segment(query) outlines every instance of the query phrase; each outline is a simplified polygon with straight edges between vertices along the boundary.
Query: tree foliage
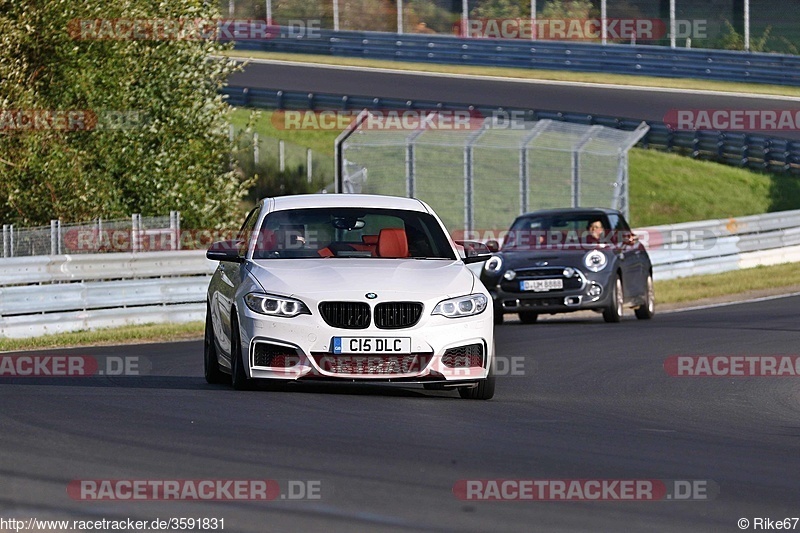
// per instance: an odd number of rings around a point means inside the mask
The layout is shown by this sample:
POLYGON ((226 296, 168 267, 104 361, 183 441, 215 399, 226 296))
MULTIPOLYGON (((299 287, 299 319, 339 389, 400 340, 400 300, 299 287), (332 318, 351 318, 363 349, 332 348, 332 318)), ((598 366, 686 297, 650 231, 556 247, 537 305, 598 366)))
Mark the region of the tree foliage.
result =
POLYGON ((180 209, 186 227, 211 227, 233 223, 241 216, 235 209, 246 190, 230 169, 231 145, 228 138, 228 106, 217 92, 235 66, 230 60, 212 58, 227 46, 212 39, 75 39, 79 20, 167 20, 186 19, 209 20, 219 16, 210 2, 199 0, 0 0, 0 113, 6 112, 6 129, 0 119, 0 221, 29 225, 46 223, 54 217, 67 221, 126 216, 135 211, 149 216, 180 209), (97 119, 96 127, 69 132, 59 128, 22 130, 17 126, 9 128, 8 117, 18 110, 81 111, 97 119))
POLYGON ((552 19, 587 19, 600 16, 590 0, 554 0, 546 3, 542 12, 541 18, 552 19))
MULTIPOLYGON (((744 50, 744 36, 736 31, 732 24, 728 20, 724 20, 724 30, 718 38, 714 47, 729 50, 744 50)), ((769 25, 764 31, 761 36, 751 35, 750 42, 750 50, 756 52, 769 52, 768 43, 772 29, 769 25)))
POLYGON ((526 0, 483 0, 476 5, 470 12, 470 18, 486 18, 490 19, 501 18, 518 18, 530 16, 530 2, 526 0))

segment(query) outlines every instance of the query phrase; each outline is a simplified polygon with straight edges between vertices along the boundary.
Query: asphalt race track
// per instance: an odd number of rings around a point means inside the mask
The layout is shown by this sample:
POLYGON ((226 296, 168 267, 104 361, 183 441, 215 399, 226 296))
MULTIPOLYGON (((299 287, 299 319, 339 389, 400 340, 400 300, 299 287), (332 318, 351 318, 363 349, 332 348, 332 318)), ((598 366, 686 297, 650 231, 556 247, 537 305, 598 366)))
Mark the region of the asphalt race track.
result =
POLYGON ((671 355, 797 355, 800 328, 797 317, 800 296, 765 301, 660 315, 648 322, 635 320, 630 312, 621 324, 604 324, 601 318, 552 320, 529 325, 511 322, 497 328, 498 354, 519 359, 523 375, 499 379, 496 397, 488 402, 460 400, 456 393, 354 386, 305 385, 276 390, 241 392, 203 382, 201 342, 74 349, 43 353, 137 358, 142 376, 0 378, 0 517, 82 519, 224 517, 226 531, 324 531, 738 531, 737 519, 800 517, 800 382, 797 377, 689 378, 667 376, 662 363, 671 355), (458 500, 452 490, 460 479, 615 479, 702 480, 719 493, 700 501, 487 502, 458 500), (290 482, 319 481, 321 500, 232 502, 142 501, 82 501, 67 495, 69 481, 90 479, 162 480, 177 479, 268 479, 277 481, 285 497, 290 482))
MULTIPOLYGON (((787 110, 800 111, 800 98, 761 97, 680 90, 656 90, 631 87, 606 87, 578 84, 524 80, 473 78, 453 75, 439 76, 426 73, 405 73, 386 71, 298 64, 260 60, 253 60, 243 72, 233 74, 229 79, 229 85, 279 90, 314 92, 473 104, 572 112, 661 121, 670 110, 787 110)), ((800 139, 800 130, 770 132, 781 137, 800 139)))

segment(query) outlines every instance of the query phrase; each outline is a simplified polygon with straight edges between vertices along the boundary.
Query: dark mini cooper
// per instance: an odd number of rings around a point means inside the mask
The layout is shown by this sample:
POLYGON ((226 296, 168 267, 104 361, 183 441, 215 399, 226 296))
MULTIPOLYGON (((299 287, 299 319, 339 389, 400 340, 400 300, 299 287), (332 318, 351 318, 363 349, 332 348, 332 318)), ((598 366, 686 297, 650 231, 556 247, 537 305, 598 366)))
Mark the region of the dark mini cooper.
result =
POLYGON ((606 322, 620 322, 625 306, 634 307, 637 319, 650 319, 655 313, 651 262, 645 248, 638 240, 619 211, 599 208, 571 208, 536 211, 519 216, 513 223, 500 249, 484 265, 479 276, 493 297, 495 324, 501 324, 505 313, 517 313, 523 323, 534 323, 540 314, 563 313, 589 309, 601 312, 606 322))

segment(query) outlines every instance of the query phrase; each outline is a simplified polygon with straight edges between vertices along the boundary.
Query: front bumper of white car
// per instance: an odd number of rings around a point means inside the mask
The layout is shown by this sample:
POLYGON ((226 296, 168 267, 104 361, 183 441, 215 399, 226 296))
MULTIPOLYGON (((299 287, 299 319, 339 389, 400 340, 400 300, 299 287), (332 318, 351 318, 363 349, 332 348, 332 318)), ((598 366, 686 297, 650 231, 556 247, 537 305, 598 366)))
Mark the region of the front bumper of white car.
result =
MULTIPOLYGON (((410 327, 391 329, 376 327, 374 322, 365 328, 356 329, 332 327, 323 319, 319 310, 310 306, 312 314, 288 318, 264 316, 245 307, 240 314, 242 350, 247 359, 246 370, 250 378, 286 380, 326 379, 330 380, 467 383, 486 378, 493 361, 494 354, 492 310, 490 305, 479 314, 466 317, 450 318, 430 313, 436 303, 425 302, 418 322, 410 327), (381 344, 391 347, 404 347, 399 354, 389 350, 378 353, 335 353, 333 341, 337 338, 381 339, 381 344)), ((371 312, 376 308, 372 303, 371 312)))

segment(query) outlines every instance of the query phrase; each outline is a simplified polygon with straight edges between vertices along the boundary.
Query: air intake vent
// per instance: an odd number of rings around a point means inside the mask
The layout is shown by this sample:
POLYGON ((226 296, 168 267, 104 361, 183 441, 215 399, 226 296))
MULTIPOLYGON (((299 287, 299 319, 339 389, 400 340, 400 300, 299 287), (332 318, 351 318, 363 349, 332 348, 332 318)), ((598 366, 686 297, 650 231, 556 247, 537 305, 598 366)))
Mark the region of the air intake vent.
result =
POLYGON ((445 366, 453 368, 474 367, 484 367, 484 348, 482 344, 472 344, 446 350, 442 357, 442 361, 445 366))
POLYGON ((269 343, 259 342, 254 345, 253 352, 253 366, 260 367, 278 367, 287 368, 296 365, 300 359, 299 352, 295 349, 290 347, 269 343))

